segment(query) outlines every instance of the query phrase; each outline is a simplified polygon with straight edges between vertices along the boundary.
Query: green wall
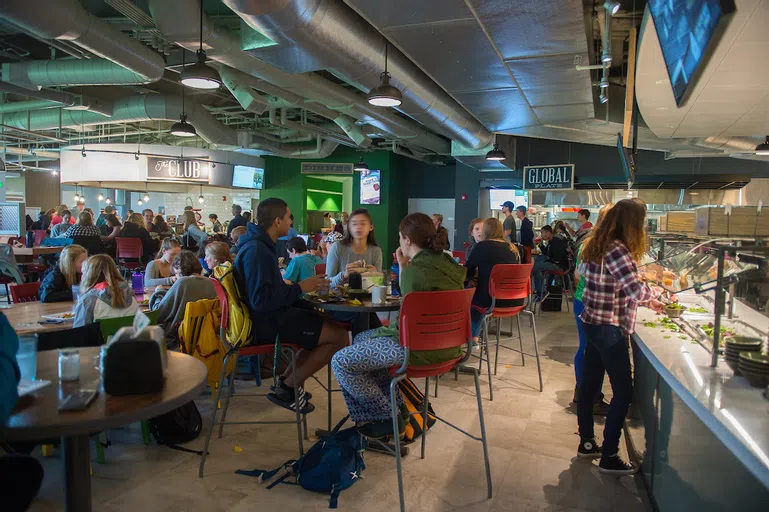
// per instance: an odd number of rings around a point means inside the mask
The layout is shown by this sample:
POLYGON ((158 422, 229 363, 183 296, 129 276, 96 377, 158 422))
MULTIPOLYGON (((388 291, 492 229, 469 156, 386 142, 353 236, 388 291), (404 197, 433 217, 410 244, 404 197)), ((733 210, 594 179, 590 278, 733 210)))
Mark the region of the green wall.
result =
POLYGON ((303 193, 306 198, 306 210, 337 212, 341 212, 343 207, 343 183, 314 178, 307 176, 302 176, 303 193))

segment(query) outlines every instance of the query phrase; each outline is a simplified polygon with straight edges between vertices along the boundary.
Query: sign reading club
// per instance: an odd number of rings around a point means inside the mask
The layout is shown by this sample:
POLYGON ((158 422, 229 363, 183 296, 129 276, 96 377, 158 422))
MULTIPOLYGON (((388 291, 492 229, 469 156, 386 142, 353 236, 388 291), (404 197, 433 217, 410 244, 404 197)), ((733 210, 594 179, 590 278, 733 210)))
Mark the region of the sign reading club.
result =
POLYGON ((574 164, 557 164, 559 165, 527 166, 524 167, 524 181, 523 188, 527 190, 572 190, 574 187, 574 164))
POLYGON ((197 160, 183 160, 172 158, 163 158, 147 157, 147 176, 149 180, 156 180, 182 182, 199 182, 208 183, 210 174, 210 162, 197 160))

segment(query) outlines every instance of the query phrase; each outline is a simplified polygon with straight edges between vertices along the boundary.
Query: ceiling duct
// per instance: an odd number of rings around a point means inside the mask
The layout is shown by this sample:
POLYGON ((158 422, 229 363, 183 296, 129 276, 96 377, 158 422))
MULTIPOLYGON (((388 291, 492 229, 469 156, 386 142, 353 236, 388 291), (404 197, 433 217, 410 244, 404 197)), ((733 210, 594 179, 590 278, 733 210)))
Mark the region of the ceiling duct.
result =
POLYGON ((0 113, 4 114, 32 110, 39 110, 49 108, 57 108, 62 107, 60 103, 47 100, 30 100, 28 101, 24 101, 8 102, 0 105, 0 113))
POLYGON ((756 146, 764 141, 764 137, 727 137, 714 136, 703 139, 694 139, 691 141, 694 145, 706 148, 722 150, 726 153, 746 153, 755 154, 755 150, 756 146))
MULTIPOLYGON (((207 56, 211 59, 268 82, 302 97, 312 99, 332 109, 349 115, 388 132, 399 138, 408 139, 410 145, 416 145, 438 154, 450 154, 450 142, 430 132, 415 122, 391 110, 374 107, 368 104, 365 95, 355 92, 317 74, 292 74, 281 70, 241 50, 240 38, 227 29, 215 27, 208 15, 203 18, 203 38, 207 56)), ((192 52, 199 48, 199 0, 147 0, 157 27, 164 36, 192 52)))
POLYGON ((4 92, 36 99, 41 100, 45 100, 57 103, 65 107, 70 107, 76 105, 77 98, 72 94, 56 91, 52 91, 43 89, 39 90, 31 90, 9 83, 0 81, 0 92, 4 92))
POLYGON ((244 110, 258 114, 263 113, 267 107, 267 101, 252 89, 248 84, 253 78, 250 76, 222 65, 219 70, 219 74, 225 87, 229 90, 244 110))
POLYGON ((137 40, 128 37, 87 11, 78 0, 3 0, 1 9, 4 18, 21 27, 45 38, 71 41, 88 51, 115 63, 144 78, 149 82, 156 82, 162 77, 166 63, 160 55, 137 40))
POLYGON ((15 63, 2 63, 2 80, 30 89, 36 89, 40 87, 61 86, 116 85, 139 85, 149 83, 153 81, 129 70, 122 66, 106 59, 60 59, 56 60, 30 61, 15 63))
MULTIPOLYGON (((225 4, 238 14, 249 26, 278 42, 288 41, 294 43, 311 59, 297 59, 315 69, 288 69, 293 73, 317 70, 319 66, 335 71, 366 90, 378 85, 384 62, 384 56, 387 39, 341 0, 301 0, 265 2, 246 0, 224 0, 225 4)), ((388 53, 388 69, 392 77, 392 84, 403 92, 403 103, 399 110, 420 121, 439 126, 451 138, 470 148, 486 147, 492 140, 492 133, 450 96, 413 62, 396 48, 391 48, 388 53)), ((281 65, 282 56, 274 47, 252 50, 258 56, 277 65, 281 65)))
POLYGON ((6 82, 0 81, 0 91, 36 99, 38 101, 22 101, 3 104, 0 108, 0 112, 8 113, 56 107, 60 107, 70 110, 85 110, 109 117, 112 115, 112 102, 87 96, 43 89, 28 89, 6 82))

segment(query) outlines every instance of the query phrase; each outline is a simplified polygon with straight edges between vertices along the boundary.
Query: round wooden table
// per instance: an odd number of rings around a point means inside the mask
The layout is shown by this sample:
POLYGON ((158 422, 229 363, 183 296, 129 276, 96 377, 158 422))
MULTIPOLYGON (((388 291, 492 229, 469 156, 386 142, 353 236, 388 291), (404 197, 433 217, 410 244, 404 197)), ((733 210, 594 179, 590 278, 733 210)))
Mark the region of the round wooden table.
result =
POLYGON ((197 397, 206 383, 207 370, 204 364, 190 356, 175 352, 168 352, 168 365, 164 387, 160 393, 128 396, 108 396, 101 389, 101 377, 98 367, 94 365, 94 358, 99 356, 101 348, 80 348, 80 380, 70 383, 61 383, 58 379, 58 350, 38 352, 37 375, 39 379, 50 380, 51 384, 41 389, 34 394, 30 404, 15 411, 7 425, 0 427, 0 441, 34 441, 61 437, 64 460, 64 478, 66 486, 66 511, 91 511, 90 480, 90 434, 155 417, 175 409, 197 397), (79 388, 86 389, 100 389, 99 394, 86 410, 75 412, 58 412, 58 401, 79 388))
POLYGON ((373 304, 370 297, 358 299, 361 303, 360 305, 352 304, 347 301, 337 301, 321 302, 318 297, 310 296, 306 296, 302 299, 314 307, 328 311, 334 311, 356 313, 363 314, 360 325, 362 330, 368 330, 370 327, 369 316, 364 313, 392 312, 400 310, 401 304, 401 298, 388 298, 384 304, 373 304))

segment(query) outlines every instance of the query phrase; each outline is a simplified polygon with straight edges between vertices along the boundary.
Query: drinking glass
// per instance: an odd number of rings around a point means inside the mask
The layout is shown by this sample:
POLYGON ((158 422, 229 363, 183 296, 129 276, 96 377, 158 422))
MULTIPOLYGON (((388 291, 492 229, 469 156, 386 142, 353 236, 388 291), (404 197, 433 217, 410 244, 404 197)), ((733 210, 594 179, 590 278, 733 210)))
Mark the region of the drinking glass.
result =
POLYGON ((81 294, 80 289, 80 285, 74 285, 71 287, 72 295, 74 303, 77 303, 81 294))
POLYGON ((38 340, 36 334, 19 335, 19 348, 16 355, 22 379, 30 381, 34 381, 36 377, 37 355, 37 344, 38 340))

